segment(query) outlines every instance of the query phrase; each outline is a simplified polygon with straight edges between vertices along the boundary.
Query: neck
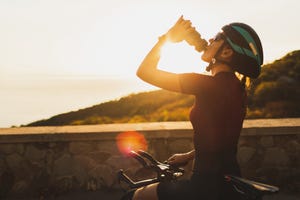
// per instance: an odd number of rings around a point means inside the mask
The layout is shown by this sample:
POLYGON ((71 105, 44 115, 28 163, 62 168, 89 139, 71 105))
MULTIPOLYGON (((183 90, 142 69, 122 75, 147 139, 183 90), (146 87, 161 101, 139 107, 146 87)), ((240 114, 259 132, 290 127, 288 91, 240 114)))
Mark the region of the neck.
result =
POLYGON ((228 64, 220 63, 215 63, 211 70, 212 76, 214 76, 219 73, 222 72, 233 72, 232 68, 227 65, 228 64))

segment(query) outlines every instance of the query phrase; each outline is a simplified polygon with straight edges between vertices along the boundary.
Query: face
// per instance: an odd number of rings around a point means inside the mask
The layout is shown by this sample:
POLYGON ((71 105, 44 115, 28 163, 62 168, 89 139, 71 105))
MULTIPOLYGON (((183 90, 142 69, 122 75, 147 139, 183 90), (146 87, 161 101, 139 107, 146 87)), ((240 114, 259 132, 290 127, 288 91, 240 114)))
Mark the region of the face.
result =
POLYGON ((216 35, 216 37, 209 39, 209 44, 208 46, 202 55, 202 57, 201 57, 203 61, 207 62, 211 62, 212 58, 214 58, 214 57, 218 50, 224 42, 223 38, 220 33, 216 35))

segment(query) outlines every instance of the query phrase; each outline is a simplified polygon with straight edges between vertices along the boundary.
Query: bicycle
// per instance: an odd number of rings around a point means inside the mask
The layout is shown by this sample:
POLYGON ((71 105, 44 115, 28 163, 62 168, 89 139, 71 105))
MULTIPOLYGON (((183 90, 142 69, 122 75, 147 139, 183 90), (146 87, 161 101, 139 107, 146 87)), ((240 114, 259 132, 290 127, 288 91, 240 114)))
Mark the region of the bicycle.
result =
MULTIPOLYGON (((135 158, 138 162, 142 164, 143 167, 152 170, 154 170, 157 174, 155 178, 146 179, 138 181, 134 181, 124 173, 124 172, 121 168, 117 174, 117 176, 119 183, 124 182, 128 185, 130 189, 126 193, 122 199, 125 199, 126 195, 130 193, 134 192, 135 189, 149 185, 149 184, 166 181, 175 181, 184 174, 184 169, 179 166, 172 166, 166 162, 162 163, 153 158, 149 153, 141 150, 137 151, 138 152, 132 151, 129 153, 129 157, 135 158)), ((225 175, 224 180, 228 183, 232 185, 236 192, 238 192, 243 200, 262 200, 263 196, 277 193, 280 189, 278 187, 258 182, 239 177, 232 175, 225 175)))

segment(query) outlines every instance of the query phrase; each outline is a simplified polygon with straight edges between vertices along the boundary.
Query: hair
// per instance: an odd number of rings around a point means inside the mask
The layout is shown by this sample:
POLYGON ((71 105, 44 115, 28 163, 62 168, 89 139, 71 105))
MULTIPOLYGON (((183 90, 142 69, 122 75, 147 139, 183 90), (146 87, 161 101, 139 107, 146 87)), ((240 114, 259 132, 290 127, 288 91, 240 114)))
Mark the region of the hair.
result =
POLYGON ((235 74, 240 81, 242 89, 245 89, 249 87, 250 85, 250 78, 244 75, 239 73, 240 72, 235 72, 235 74))

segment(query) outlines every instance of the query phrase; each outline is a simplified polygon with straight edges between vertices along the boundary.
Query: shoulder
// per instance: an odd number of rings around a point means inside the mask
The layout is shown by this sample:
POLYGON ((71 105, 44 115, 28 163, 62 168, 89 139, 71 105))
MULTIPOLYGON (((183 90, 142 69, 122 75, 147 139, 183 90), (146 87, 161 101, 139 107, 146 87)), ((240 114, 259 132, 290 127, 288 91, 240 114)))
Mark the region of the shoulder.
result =
POLYGON ((179 74, 179 81, 182 93, 193 94, 197 94, 200 92, 206 92, 206 91, 211 89, 215 84, 214 77, 209 75, 194 73, 186 73, 182 74, 179 74))
POLYGON ((197 73, 181 73, 183 74, 179 74, 179 78, 185 80, 185 79, 187 80, 191 80, 189 81, 194 80, 200 81, 203 80, 213 80, 214 77, 210 75, 208 75, 197 73))

